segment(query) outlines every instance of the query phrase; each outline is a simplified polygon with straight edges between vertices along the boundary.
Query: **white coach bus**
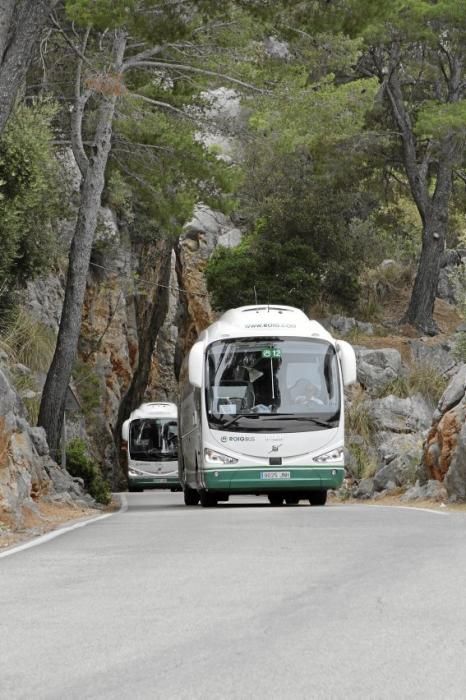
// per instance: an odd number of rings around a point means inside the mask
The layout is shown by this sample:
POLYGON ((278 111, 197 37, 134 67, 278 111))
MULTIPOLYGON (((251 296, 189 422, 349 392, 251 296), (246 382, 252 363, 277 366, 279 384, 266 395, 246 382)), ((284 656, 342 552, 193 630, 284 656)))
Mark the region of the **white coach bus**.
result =
POLYGON ((312 505, 325 505, 328 489, 337 489, 344 479, 344 385, 356 382, 356 363, 354 350, 347 342, 335 340, 319 323, 308 319, 304 313, 292 307, 271 305, 242 307, 228 311, 202 333, 190 351, 181 390, 180 412, 179 476, 186 505, 213 506, 235 494, 267 495, 271 505, 294 504, 305 498, 312 505))
POLYGON ((126 447, 128 463, 128 485, 129 491, 139 491, 158 488, 176 491, 181 490, 178 478, 178 428, 177 407, 174 403, 164 402, 153 402, 143 404, 131 413, 129 417, 122 425, 122 438, 126 443, 126 447))

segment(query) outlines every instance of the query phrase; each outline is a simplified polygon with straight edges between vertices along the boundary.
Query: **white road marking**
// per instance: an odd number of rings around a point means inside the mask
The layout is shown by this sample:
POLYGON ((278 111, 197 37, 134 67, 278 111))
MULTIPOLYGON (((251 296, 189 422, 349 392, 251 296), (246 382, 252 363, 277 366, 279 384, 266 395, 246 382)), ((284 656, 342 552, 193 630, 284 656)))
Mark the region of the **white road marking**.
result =
POLYGON ((118 510, 111 513, 89 518, 83 521, 76 522, 71 525, 58 528, 57 529, 19 545, 9 548, 5 551, 0 553, 0 559, 25 550, 38 546, 69 532, 76 529, 84 527, 110 517, 118 513, 122 513, 126 512, 128 505, 126 497, 122 494, 119 494, 121 501, 121 506, 118 510))

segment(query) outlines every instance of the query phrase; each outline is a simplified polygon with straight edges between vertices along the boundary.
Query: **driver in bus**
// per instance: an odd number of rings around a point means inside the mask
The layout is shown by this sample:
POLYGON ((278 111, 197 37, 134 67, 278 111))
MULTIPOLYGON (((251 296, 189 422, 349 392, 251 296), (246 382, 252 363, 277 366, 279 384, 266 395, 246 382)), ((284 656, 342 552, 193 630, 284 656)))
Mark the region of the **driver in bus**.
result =
POLYGON ((316 403, 314 404, 324 405, 324 403, 319 396, 320 392, 317 386, 308 379, 306 378, 301 378, 296 381, 289 391, 291 399, 295 404, 302 405, 306 405, 310 403, 316 403))

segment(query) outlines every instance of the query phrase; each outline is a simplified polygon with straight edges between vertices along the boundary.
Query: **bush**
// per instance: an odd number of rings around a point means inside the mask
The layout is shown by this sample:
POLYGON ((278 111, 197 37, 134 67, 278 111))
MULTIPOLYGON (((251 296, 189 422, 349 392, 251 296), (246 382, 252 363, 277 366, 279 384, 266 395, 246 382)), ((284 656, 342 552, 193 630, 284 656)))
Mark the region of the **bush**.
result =
POLYGON ((299 240, 291 240, 273 244, 257 237, 248 237, 237 248, 231 249, 219 247, 210 259, 206 271, 208 289, 212 294, 212 301, 214 308, 221 310, 255 303, 255 291, 259 303, 280 303, 302 308, 307 308, 312 300, 317 297, 319 283, 317 259, 311 248, 299 240))
POLYGON ((57 110, 54 104, 39 102, 30 107, 20 105, 0 140, 0 247, 2 251, 0 262, 0 285, 4 307, 12 286, 48 269, 53 262, 56 248, 52 225, 66 211, 62 203, 66 199, 54 150, 51 123, 57 110))
POLYGON ((109 486, 103 478, 99 468, 87 454, 85 441, 79 438, 75 438, 68 443, 66 450, 67 470, 72 476, 82 478, 86 489, 97 502, 107 505, 111 500, 111 494, 109 486))
POLYGON ((72 374, 73 378, 85 416, 90 419, 100 407, 102 392, 101 380, 100 380, 92 366, 87 364, 78 358, 75 362, 72 374))

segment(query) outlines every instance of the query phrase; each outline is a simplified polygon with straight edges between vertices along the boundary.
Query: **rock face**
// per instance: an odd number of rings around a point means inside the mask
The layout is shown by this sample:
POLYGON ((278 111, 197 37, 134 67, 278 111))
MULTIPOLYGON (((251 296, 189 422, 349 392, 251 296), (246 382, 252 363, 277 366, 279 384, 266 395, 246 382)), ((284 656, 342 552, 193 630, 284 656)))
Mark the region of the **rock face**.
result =
MULTIPOLYGON (((84 305, 78 358, 72 386, 80 401, 84 413, 68 414, 68 438, 79 436, 92 445, 92 451, 101 463, 104 475, 114 481, 113 472, 118 461, 113 449, 113 429, 121 400, 131 380, 138 359, 139 347, 137 315, 138 304, 158 283, 155 267, 142 273, 137 251, 133 249, 124 233, 120 231, 110 210, 102 208, 96 242, 93 252, 84 305)), ((208 260, 218 244, 229 248, 241 242, 241 232, 228 217, 199 204, 174 249, 171 262, 169 309, 153 354, 150 380, 145 400, 177 400, 179 372, 183 358, 201 331, 214 320, 203 273, 208 260)), ((57 332, 64 295, 64 278, 50 276, 30 283, 24 296, 24 306, 35 319, 57 332)), ((156 244, 150 255, 157 257, 156 244)))
POLYGON ((456 305, 459 301, 458 296, 458 289, 454 279, 455 276, 458 272, 460 266, 464 267, 466 260, 466 249, 455 249, 453 250, 446 250, 442 256, 438 287, 437 290, 437 297, 445 300, 452 304, 456 305))
POLYGON ((443 482, 450 500, 466 500, 466 367, 464 363, 453 377, 443 395, 434 414, 433 423, 427 437, 424 447, 423 463, 426 479, 432 479, 443 482))
MULTIPOLYGON (((357 376, 360 387, 358 392, 349 395, 349 433, 347 437, 349 448, 348 470, 352 479, 352 494, 358 498, 365 498, 413 485, 420 475, 424 441, 434 414, 434 406, 419 393, 404 398, 388 393, 396 386, 403 388, 405 380, 409 373, 409 366, 404 365, 400 353, 392 348, 375 349, 356 347, 357 363, 357 376)), ((455 366, 455 362, 445 348, 429 350, 429 359, 438 360, 441 356, 445 367, 451 368, 455 366)), ((435 362, 428 363, 424 352, 424 344, 412 346, 412 362, 431 365, 435 372, 435 362)), ((452 386, 441 404, 449 405, 458 394, 459 389, 452 386)), ((424 491, 422 497, 427 497, 424 491)))
POLYGON ((36 503, 41 496, 56 499, 61 493, 84 505, 91 505, 94 500, 86 496, 79 482, 62 469, 51 459, 44 430, 40 428, 33 428, 28 424, 21 401, 11 385, 5 369, 0 369, 0 522, 14 528, 21 528, 30 513, 36 512, 36 503))
POLYGON ((401 375, 402 365, 400 353, 396 350, 391 348, 381 349, 369 349, 355 346, 357 362, 357 378, 359 383, 367 390, 372 391, 382 389, 392 381, 401 375))

